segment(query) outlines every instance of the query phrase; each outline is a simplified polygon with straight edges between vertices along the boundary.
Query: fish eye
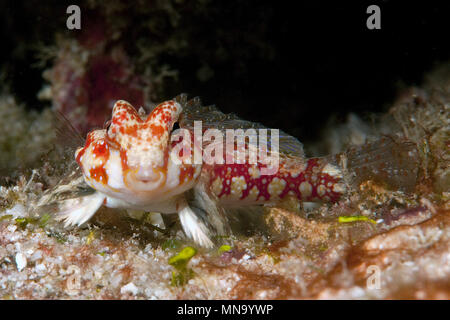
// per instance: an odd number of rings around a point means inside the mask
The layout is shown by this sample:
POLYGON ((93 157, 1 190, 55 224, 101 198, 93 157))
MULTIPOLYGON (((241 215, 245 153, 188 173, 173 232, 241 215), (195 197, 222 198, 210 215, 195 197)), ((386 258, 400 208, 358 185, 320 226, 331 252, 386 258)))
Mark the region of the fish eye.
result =
POLYGON ((173 125, 171 133, 172 133, 176 130, 180 128, 178 121, 177 123, 176 121, 173 125))
POLYGON ((105 122, 103 128, 107 130, 108 131, 111 124, 111 120, 109 120, 105 122))

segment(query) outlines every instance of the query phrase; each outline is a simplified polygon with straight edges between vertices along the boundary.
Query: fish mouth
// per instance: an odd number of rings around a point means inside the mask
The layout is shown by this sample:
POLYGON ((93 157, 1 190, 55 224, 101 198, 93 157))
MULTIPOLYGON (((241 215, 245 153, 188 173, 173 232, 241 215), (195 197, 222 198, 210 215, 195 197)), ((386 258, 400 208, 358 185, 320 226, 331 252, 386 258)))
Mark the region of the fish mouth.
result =
POLYGON ((150 191, 160 187, 164 185, 166 180, 166 172, 165 168, 152 168, 150 171, 134 170, 127 173, 124 177, 127 186, 131 189, 135 191, 150 191))

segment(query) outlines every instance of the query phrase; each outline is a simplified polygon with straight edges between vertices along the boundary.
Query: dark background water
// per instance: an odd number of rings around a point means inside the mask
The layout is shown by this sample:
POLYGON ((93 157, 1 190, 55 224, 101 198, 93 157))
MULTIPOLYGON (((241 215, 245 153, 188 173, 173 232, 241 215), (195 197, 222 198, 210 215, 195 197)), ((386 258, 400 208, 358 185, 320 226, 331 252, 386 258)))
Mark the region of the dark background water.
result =
MULTIPOLYGON (((449 60, 449 11, 446 2, 372 1, 217 1, 209 4, 207 15, 185 14, 183 18, 186 24, 195 26, 196 33, 189 38, 193 51, 163 54, 158 58, 179 71, 179 80, 169 82, 160 98, 170 98, 181 92, 201 96, 206 103, 213 103, 226 112, 234 112, 246 119, 261 122, 270 127, 278 127, 305 141, 317 139, 322 128, 331 115, 336 115, 338 120, 344 120, 348 112, 356 112, 363 116, 370 112, 382 112, 393 101, 401 88, 421 84, 424 74, 440 63, 449 60), (372 3, 381 7, 381 30, 366 29, 367 7, 372 3), (207 81, 201 81, 196 74, 203 64, 214 72, 207 81), (210 53, 220 49, 224 50, 226 58, 221 60, 210 53)), ((65 9, 69 3, 62 1, 5 1, 0 4, 2 49, 0 59, 3 79, 21 102, 25 102, 28 108, 40 109, 46 105, 35 97, 43 84, 42 71, 50 65, 36 66, 35 43, 52 44, 54 31, 65 27, 65 9)), ((83 8, 83 2, 75 1, 83 8)))

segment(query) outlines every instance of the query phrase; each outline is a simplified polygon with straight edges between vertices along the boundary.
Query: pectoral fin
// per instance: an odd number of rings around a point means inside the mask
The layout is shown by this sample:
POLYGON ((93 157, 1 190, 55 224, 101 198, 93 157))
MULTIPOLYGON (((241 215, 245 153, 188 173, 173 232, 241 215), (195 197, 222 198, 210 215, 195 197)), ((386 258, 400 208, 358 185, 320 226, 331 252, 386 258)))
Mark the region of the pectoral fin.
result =
POLYGON ((213 247, 213 242, 211 241, 211 237, 217 235, 226 235, 230 233, 228 222, 224 211, 213 194, 209 190, 204 183, 199 183, 185 195, 184 206, 179 212, 180 220, 183 228, 187 236, 191 238, 197 243, 205 247, 213 247))
POLYGON ((98 192, 83 197, 70 199, 63 202, 60 206, 57 219, 60 220, 65 220, 65 227, 76 225, 80 226, 91 218, 101 206, 106 197, 106 196, 98 192))

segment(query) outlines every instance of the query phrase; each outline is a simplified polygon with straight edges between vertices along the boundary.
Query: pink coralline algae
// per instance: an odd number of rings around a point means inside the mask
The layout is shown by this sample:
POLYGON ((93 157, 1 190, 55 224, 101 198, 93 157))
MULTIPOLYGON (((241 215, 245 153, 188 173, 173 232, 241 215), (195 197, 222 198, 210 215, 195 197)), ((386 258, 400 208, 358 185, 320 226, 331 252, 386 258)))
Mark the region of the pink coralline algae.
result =
POLYGON ((50 94, 44 97, 51 99, 55 110, 62 112, 79 131, 85 133, 94 127, 101 127, 110 114, 115 101, 121 98, 125 98, 132 103, 139 106, 149 103, 150 84, 146 79, 135 72, 133 63, 122 44, 115 43, 112 36, 106 32, 107 26, 101 19, 91 27, 83 29, 78 37, 71 39, 58 39, 56 57, 52 68, 45 72, 44 76, 51 84, 50 94))

